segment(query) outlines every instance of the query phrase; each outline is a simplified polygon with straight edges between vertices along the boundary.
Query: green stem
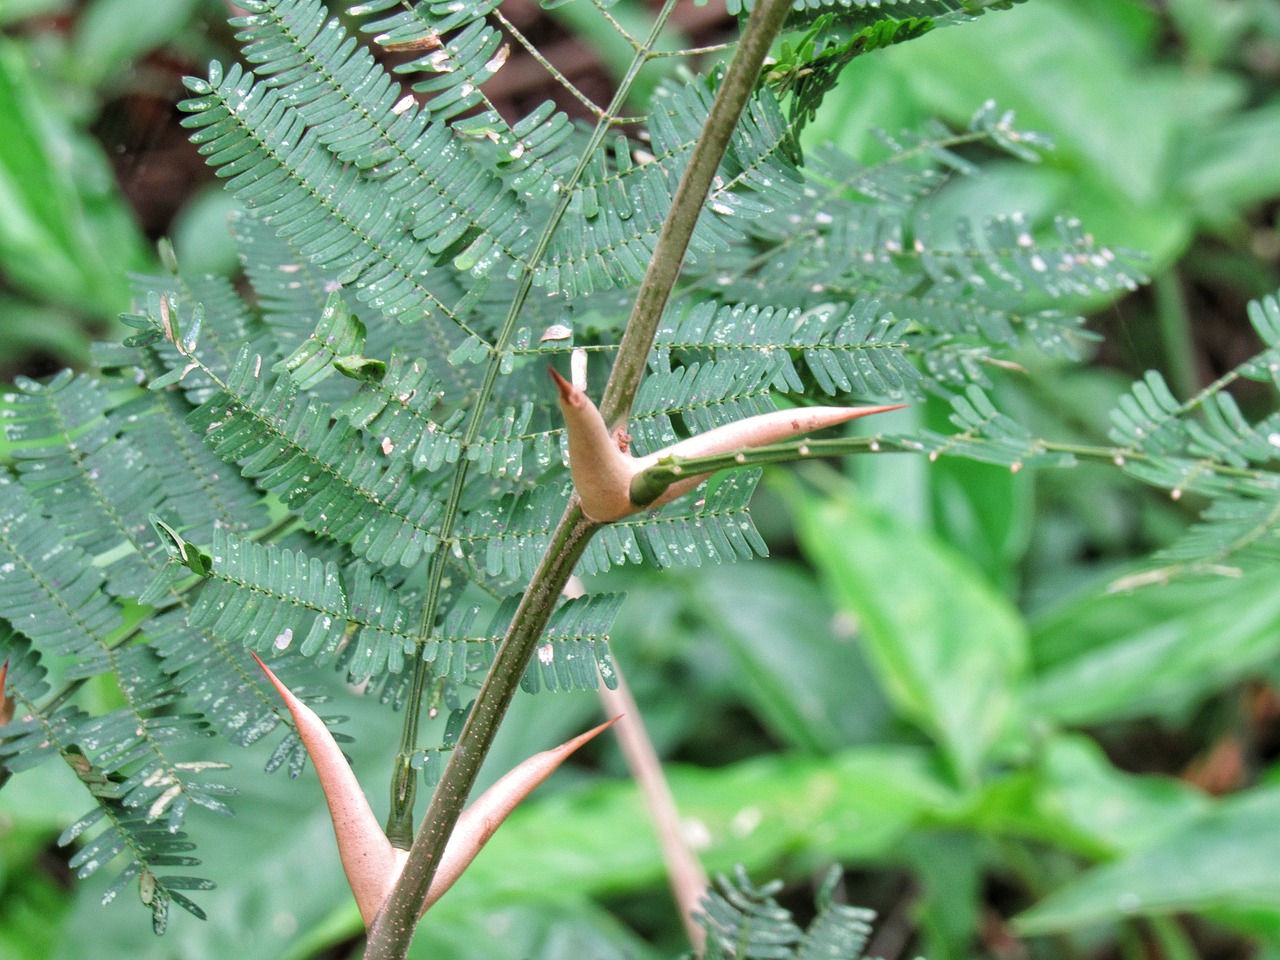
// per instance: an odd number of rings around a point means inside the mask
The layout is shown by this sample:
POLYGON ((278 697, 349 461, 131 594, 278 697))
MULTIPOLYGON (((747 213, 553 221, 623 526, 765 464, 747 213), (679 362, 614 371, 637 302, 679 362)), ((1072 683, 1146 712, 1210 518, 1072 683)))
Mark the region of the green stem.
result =
MULTIPOLYGON (((739 467, 752 467, 781 462, 876 452, 901 452, 920 453, 925 449, 920 442, 904 437, 867 436, 812 440, 806 438, 699 457, 667 456, 633 478, 630 489, 632 503, 643 506, 655 500, 671 485, 681 480, 739 467)), ((1155 459, 1148 454, 1129 448, 1062 443, 1044 440, 1032 440, 1027 447, 1036 454, 1062 454, 1084 461, 1109 463, 1118 466, 1128 463, 1147 463, 1155 459)), ((1217 461, 1199 460, 1205 474, 1255 482, 1262 491, 1274 491, 1277 475, 1264 470, 1234 467, 1217 461)), ((967 457, 964 449, 958 446, 938 452, 947 456, 967 457)))
POLYGON ((548 547, 513 618, 512 625, 499 648, 420 827, 400 878, 370 928, 366 960, 405 957, 421 908, 446 843, 463 808, 500 723, 522 679, 564 585, 597 527, 584 519, 575 505, 570 505, 556 527, 548 547))
POLYGON ((791 0, 757 0, 738 46, 715 97, 697 146, 675 192, 671 209, 662 226, 652 258, 636 298, 600 407, 604 420, 612 429, 626 425, 661 317, 678 278, 692 233, 737 122, 756 86, 763 62, 789 11, 791 0))
MULTIPOLYGON (((584 519, 574 500, 565 511, 534 574, 476 700, 413 843, 404 870, 369 930, 365 960, 402 960, 407 954, 421 906, 445 847, 505 714, 564 586, 597 527, 584 519)), ((613 417, 626 420, 656 333, 659 318, 676 281, 695 224, 737 122, 755 86, 763 61, 789 10, 792 0, 759 0, 753 10, 665 220, 627 328, 624 333, 606 393, 613 417)))
MULTIPOLYGON (((559 199, 523 269, 520 280, 494 344, 462 441, 464 450, 471 446, 488 420, 487 409, 522 310, 532 288, 535 267, 544 256, 557 226, 567 211, 574 194, 573 186, 579 182, 611 127, 609 119, 619 113, 646 60, 647 52, 655 43, 674 9, 675 0, 668 0, 655 19, 650 33, 621 82, 607 111, 596 126, 574 170, 565 183, 559 199)), ((408 848, 413 835, 412 818, 418 781, 411 760, 418 743, 423 699, 432 666, 420 657, 416 657, 398 755, 394 763, 391 781, 391 802, 385 833, 396 847, 408 848)), ((456 465, 451 490, 446 500, 440 526, 441 546, 430 562, 418 633, 418 650, 428 641, 438 610, 443 575, 449 559, 449 543, 466 482, 470 460, 463 456, 456 465)))

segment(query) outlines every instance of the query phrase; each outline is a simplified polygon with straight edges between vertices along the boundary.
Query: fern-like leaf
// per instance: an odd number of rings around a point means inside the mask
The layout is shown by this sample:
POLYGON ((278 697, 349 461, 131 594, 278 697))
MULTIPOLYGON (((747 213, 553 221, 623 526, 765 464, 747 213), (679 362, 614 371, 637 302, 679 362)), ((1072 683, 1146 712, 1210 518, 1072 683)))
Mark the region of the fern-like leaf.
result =
POLYGON ((57 525, 41 516, 37 502, 16 483, 0 474, 0 607, 13 627, 38 644, 41 650, 54 655, 66 655, 74 660, 69 673, 74 677, 93 676, 110 670, 111 637, 123 627, 123 619, 104 588, 106 579, 89 554, 63 537, 57 525))
POLYGON ((788 910, 777 903, 774 896, 783 886, 777 881, 758 887, 752 884, 742 868, 738 867, 732 880, 722 875, 716 876, 713 888, 704 896, 698 922, 707 932, 706 960, 859 960, 863 955, 875 915, 874 911, 836 903, 833 895, 840 879, 839 867, 829 870, 817 895, 818 913, 807 930, 802 930, 788 910))
POLYGON ((261 545, 219 530, 215 532, 205 584, 191 614, 191 625, 207 628, 214 635, 272 657, 290 649, 324 664, 333 660, 343 644, 354 644, 346 664, 351 675, 359 679, 403 669, 404 651, 416 635, 411 626, 409 613, 395 593, 364 565, 356 565, 346 579, 333 562, 326 563, 274 545, 261 545))
POLYGON ((190 423, 223 459, 241 463, 243 472, 266 489, 276 491, 310 529, 350 545, 357 555, 383 565, 411 565, 438 546, 433 524, 441 509, 432 486, 415 482, 409 460, 403 456, 390 456, 344 421, 333 422, 332 412, 320 399, 302 402, 296 385, 287 374, 268 387, 261 358, 244 351, 238 360, 223 390, 191 414, 190 423))
MULTIPOLYGON (((199 866, 199 859, 189 854, 195 847, 179 829, 189 799, 224 813, 227 807, 217 797, 229 791, 211 783, 193 789, 189 777, 224 764, 145 765, 126 774, 123 769, 138 759, 136 745, 157 739, 169 743, 186 738, 173 735, 177 727, 157 717, 142 730, 125 730, 120 727, 140 723, 136 714, 125 716, 123 711, 94 720, 64 701, 47 710, 38 703, 49 693, 45 671, 28 640, 0 624, 0 657, 7 659, 6 693, 19 708, 16 720, 0 728, 0 769, 14 773, 56 754, 66 761, 95 804, 92 809, 63 832, 58 841, 61 846, 85 838, 92 829, 102 827, 68 861, 79 877, 86 877, 123 856, 126 864, 103 898, 111 901, 129 881, 138 879, 141 901, 151 909, 153 929, 162 934, 167 926, 169 905, 174 902, 202 920, 206 914, 180 890, 212 890, 212 881, 189 875, 161 875, 166 868, 199 866), (82 751, 82 743, 92 750, 95 743, 109 747, 101 765, 82 751)), ((145 648, 134 648, 138 656, 147 656, 145 648)))
POLYGON ((160 567, 154 557, 156 545, 147 516, 160 511, 166 499, 160 474, 154 469, 145 453, 122 434, 114 417, 104 416, 111 404, 105 390, 94 381, 65 372, 45 386, 29 381, 19 381, 20 393, 9 395, 0 413, 8 439, 22 444, 16 453, 23 483, 45 514, 59 522, 62 534, 92 555, 111 557, 104 563, 109 591, 117 596, 137 597, 160 567))
MULTIPOLYGON (((585 218, 577 229, 557 232, 546 258, 537 268, 535 282, 573 297, 639 281, 651 259, 658 229, 711 103, 712 91, 699 82, 678 89, 664 88, 656 95, 651 114, 651 157, 636 165, 625 142, 615 144, 611 162, 605 153, 597 156, 570 209, 585 218)), ((750 104, 725 155, 721 174, 692 238, 688 258, 692 264, 711 252, 723 252, 744 236, 749 222, 769 212, 786 207, 798 196, 800 179, 794 141, 774 97, 764 90, 750 104)))
POLYGON ((224 71, 214 63, 208 81, 188 78, 187 86, 195 96, 181 105, 190 115, 183 123, 197 131, 191 136, 221 176, 228 178, 229 189, 282 237, 296 244, 301 254, 322 270, 334 270, 338 282, 357 284, 360 300, 387 316, 416 320, 423 316, 451 319, 468 334, 473 333, 451 306, 463 298, 454 275, 433 267, 431 251, 396 217, 394 196, 333 156, 279 92, 264 82, 255 82, 237 64, 224 71))
POLYGON ((297 110, 310 131, 337 159, 364 171, 395 199, 414 237, 426 241, 426 249, 438 262, 453 253, 456 264, 504 272, 513 261, 519 262, 527 245, 528 222, 516 197, 487 166, 477 161, 453 135, 446 120, 471 106, 466 90, 475 91, 492 70, 485 69, 500 49, 501 36, 482 22, 474 22, 456 38, 432 51, 425 62, 437 70, 431 112, 423 111, 373 59, 367 49, 351 40, 318 0, 256 0, 248 6, 249 15, 236 21, 246 57, 259 75, 271 77, 288 109, 297 110))

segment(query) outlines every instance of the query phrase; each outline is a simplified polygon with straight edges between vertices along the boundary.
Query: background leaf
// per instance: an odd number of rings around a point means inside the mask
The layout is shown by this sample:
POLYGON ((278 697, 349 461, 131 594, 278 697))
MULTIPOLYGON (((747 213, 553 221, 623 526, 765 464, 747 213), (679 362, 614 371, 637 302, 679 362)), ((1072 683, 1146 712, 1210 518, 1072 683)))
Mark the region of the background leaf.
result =
POLYGON ((793 747, 817 753, 829 753, 853 744, 871 741, 883 732, 889 711, 869 669, 861 647, 818 586, 798 568, 777 562, 713 568, 689 585, 694 593, 689 602, 705 617, 732 659, 735 682, 772 732, 793 747))
POLYGON ((842 608, 855 616, 887 695, 900 711, 936 739, 961 783, 975 784, 981 768, 1020 713, 1021 682, 1027 659, 1026 636, 1017 615, 962 560, 934 540, 846 492, 822 501, 801 495, 794 482, 779 485, 795 517, 800 543, 842 608))
POLYGON ((141 239, 119 195, 100 147, 73 127, 31 61, 32 49, 7 37, 0 37, 0 261, 9 280, 31 295, 107 317, 129 306, 128 272, 144 266, 141 239))
POLYGON ((1029 697, 1036 707, 1060 722, 1077 724, 1153 715, 1171 718, 1181 716, 1207 694, 1274 661, 1280 646, 1280 600, 1271 570, 1262 570, 1243 577, 1188 580, 1121 593, 1089 593, 1042 618, 1032 633, 1032 649, 1040 665, 1029 697))
POLYGON ((1271 788, 1224 800, 1186 826, 1162 834, 1146 848, 1116 862, 1096 867, 1057 891, 1017 919, 1021 931, 1039 933, 1119 921, 1136 915, 1161 915, 1181 911, 1200 911, 1216 907, 1280 909, 1280 876, 1273 867, 1280 855, 1280 789, 1271 788))

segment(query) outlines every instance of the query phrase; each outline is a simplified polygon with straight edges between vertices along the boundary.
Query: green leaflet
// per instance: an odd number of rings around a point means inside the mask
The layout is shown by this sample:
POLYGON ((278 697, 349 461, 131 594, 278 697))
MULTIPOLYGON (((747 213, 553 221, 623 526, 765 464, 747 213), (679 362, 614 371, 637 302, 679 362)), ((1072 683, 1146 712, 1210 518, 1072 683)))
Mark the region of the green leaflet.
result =
POLYGON ((383 580, 363 565, 355 566, 345 578, 335 564, 270 545, 260 545, 216 530, 210 553, 213 565, 190 618, 193 626, 207 627, 214 634, 269 656, 293 649, 324 664, 333 660, 344 640, 356 644, 348 662, 348 673, 359 679, 403 669, 405 647, 414 639, 409 614, 383 580))
MULTIPOLYGON (((598 573, 622 563, 653 562, 659 567, 697 566, 705 562, 718 563, 767 554, 767 548, 751 522, 747 505, 760 471, 741 471, 725 476, 654 513, 635 515, 602 528, 588 547, 580 566, 584 573, 598 573)), ((520 494, 470 512, 460 538, 482 574, 502 580, 517 580, 530 572, 545 548, 549 530, 538 519, 549 515, 567 501, 570 487, 545 485, 527 494, 520 494)))
MULTIPOLYGON (((451 251, 474 262, 485 256, 486 268, 504 272, 513 260, 519 261, 529 244, 529 225, 520 201, 493 172, 453 138, 441 92, 432 101, 428 111, 403 98, 392 77, 376 64, 366 47, 348 43, 345 32, 314 0, 277 0, 253 3, 250 14, 237 21, 245 56, 259 76, 272 78, 287 112, 294 110, 322 145, 339 160, 367 172, 406 214, 407 226, 434 258, 451 251)), ((487 77, 478 67, 492 58, 501 39, 497 32, 477 21, 432 58, 446 89, 475 88, 487 77), (486 34, 469 43, 466 36, 479 30, 486 34)))
POLYGON ((410 463, 402 456, 393 457, 342 420, 334 423, 328 406, 316 398, 304 403, 295 384, 287 374, 269 387, 262 377, 263 360, 246 350, 241 353, 223 391, 215 395, 192 413, 189 422, 224 460, 241 462, 244 474, 266 489, 279 492, 282 498, 312 530, 349 544, 358 555, 385 566, 412 565, 439 545, 433 525, 441 509, 434 486, 415 484, 410 463))
POLYGON ((42 517, 33 499, 11 480, 0 475, 0 569, 5 574, 0 580, 0 600, 9 623, 36 643, 43 652, 74 657, 73 675, 83 677, 110 670, 109 638, 124 625, 119 611, 103 588, 105 577, 85 551, 64 539, 54 523, 42 517))
POLYGON ((229 181, 229 187, 243 203, 271 222, 278 233, 297 243, 302 254, 324 269, 337 270, 340 279, 357 284, 361 301, 389 317, 425 313, 454 320, 469 332, 451 307, 462 295, 453 275, 432 269, 430 252, 392 212, 393 197, 327 152, 316 136, 303 136, 305 120, 289 110, 277 90, 251 80, 237 64, 224 73, 216 64, 209 82, 193 80, 188 85, 197 96, 182 105, 193 115, 184 122, 199 131, 192 136, 229 181))
MULTIPOLYGON (((712 90, 697 82, 677 89, 664 87, 655 95, 650 116, 653 159, 636 165, 625 145, 615 150, 612 164, 606 155, 597 155, 583 185, 574 196, 574 211, 582 214, 579 228, 557 232, 545 262, 537 266, 536 283, 575 298, 612 287, 637 284, 652 256, 659 226, 711 102, 712 90)), ((713 253, 726 252, 745 237, 749 223, 771 212, 786 208, 798 198, 801 187, 795 144, 773 96, 763 90, 752 102, 722 164, 723 179, 708 199, 709 215, 701 218, 692 238, 688 258, 692 265, 713 253)))
POLYGON ((1280 903, 1280 885, 1271 867, 1280 848, 1280 833, 1277 829, 1280 791, 1272 786, 1215 802, 1207 811, 1176 828, 1167 830, 1140 849, 1117 861, 1097 866, 1058 890, 1016 919, 1017 928, 1027 933, 1042 933, 1110 922, 1133 916, 1159 916, 1182 911, 1201 911, 1229 905, 1242 912, 1259 908, 1275 910, 1280 903))

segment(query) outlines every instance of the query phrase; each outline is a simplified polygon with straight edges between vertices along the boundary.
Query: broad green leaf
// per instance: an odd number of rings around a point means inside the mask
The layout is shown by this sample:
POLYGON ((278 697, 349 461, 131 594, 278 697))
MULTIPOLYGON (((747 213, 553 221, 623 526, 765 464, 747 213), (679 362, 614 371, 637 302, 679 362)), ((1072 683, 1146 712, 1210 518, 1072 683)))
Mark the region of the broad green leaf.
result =
POLYGON ((1143 588, 1130 593, 1100 594, 1092 593, 1055 611, 1032 630, 1032 648, 1041 663, 1030 696, 1037 707, 1061 722, 1079 724, 1146 715, 1176 716, 1206 696, 1271 661, 1280 647, 1280 593, 1276 592, 1273 571, 1265 570, 1242 577, 1180 582, 1143 588))
MULTIPOLYGON (((825 104, 812 135, 857 145, 871 126, 882 126, 891 132, 913 125, 918 117, 941 114, 959 121, 988 99, 1016 112, 1021 126, 1051 135, 1057 148, 1031 177, 1044 176, 1050 194, 1065 173, 1071 193, 1052 209, 1069 209, 1105 241, 1145 252, 1154 270, 1174 259, 1192 239, 1199 198, 1188 199, 1176 182, 1182 155, 1198 153, 1200 140, 1213 140, 1215 125, 1238 104, 1242 90, 1227 73, 1201 72, 1192 78, 1149 63, 1147 38, 1156 27, 1150 11, 1129 0, 1083 3, 1076 0, 1037 0, 956 30, 937 30, 917 41, 853 62, 825 104)), ((954 185, 964 192, 971 185, 962 181, 954 185)))
POLYGON ((883 727, 888 711, 859 645, 839 623, 830 604, 818 587, 796 568, 772 561, 707 569, 692 586, 702 615, 707 618, 730 654, 742 692, 774 734, 799 749, 825 754, 873 738, 883 727))
MULTIPOLYGON (((1028 475, 1015 473, 1001 466, 960 458, 944 458, 929 465, 927 474, 934 527, 939 537, 969 560, 985 578, 1006 596, 1017 596, 1019 575, 1018 565, 1030 539, 1033 520, 1032 481, 1028 475)), ((947 421, 952 412, 949 404, 934 400, 925 407, 928 428, 949 434, 955 428, 947 421)))
POLYGON ((858 619, 872 661, 892 702, 940 743, 961 783, 973 785, 998 742, 1009 732, 1020 711, 1021 685, 1026 659, 1026 635, 1017 613, 962 559, 926 534, 900 523, 847 491, 825 501, 803 493, 795 482, 782 486, 795 517, 801 544, 840 606, 858 619))
POLYGON ((212 273, 220 275, 234 275, 239 263, 237 249, 230 230, 230 219, 240 212, 240 207, 227 192, 213 186, 196 193, 177 215, 169 231, 182 269, 193 274, 212 273))
POLYGON ((82 77, 89 85, 96 85, 143 54, 159 47, 177 36, 188 27, 202 0, 164 0, 163 4, 149 0, 95 0, 86 9, 79 21, 73 48, 75 61, 82 77))
POLYGON ((110 170, 97 144, 73 128, 29 61, 29 48, 7 38, 0 38, 0 263, 8 280, 33 296, 110 317, 129 306, 128 272, 143 266, 141 238, 121 200, 110 170))
POLYGON ((1131 51, 1100 22, 1072 2, 1043 0, 990 17, 963 30, 939 31, 890 52, 895 65, 906 72, 917 97, 934 109, 942 108, 949 116, 966 116, 986 98, 994 98, 1004 107, 1016 110, 1022 125, 1053 135, 1057 163, 1083 162, 1100 181, 1142 206, 1150 206, 1168 186, 1167 167, 1179 135, 1209 104, 1205 99, 1223 79, 1212 75, 1200 77, 1196 86, 1169 83, 1174 76, 1140 65, 1131 51))
POLYGON ((1020 931, 1029 935, 1086 927, 1143 915, 1163 915, 1178 911, 1200 911, 1217 907, 1280 909, 1280 817, 1280 789, 1257 789, 1222 801, 1188 824, 1155 838, 1149 846, 1114 863, 1096 867, 1057 891, 1015 920, 1020 931))
POLYGON ((1208 129, 1180 159, 1180 188, 1192 197, 1215 219, 1228 219, 1232 213, 1276 195, 1280 188, 1280 170, 1274 162, 1274 148, 1280 137, 1280 103, 1273 99, 1252 110, 1238 114, 1208 129))
POLYGON ((657 960, 661 955, 604 910, 587 900, 561 897, 554 888, 544 888, 525 897, 501 897, 485 905, 444 898, 430 913, 430 922, 421 924, 409 954, 410 960, 564 960, 577 957, 592 960, 657 960))
MULTIPOLYGON (((761 875, 775 871, 782 856, 816 864, 838 859, 882 859, 922 816, 951 808, 956 800, 933 769, 928 753, 912 748, 859 747, 825 758, 779 755, 763 756, 712 770, 672 764, 666 770, 687 836, 709 870, 729 871, 736 862, 761 875)), ((495 900, 530 886, 556 890, 559 896, 599 895, 663 883, 664 869, 654 833, 633 782, 616 781, 556 794, 517 810, 449 893, 450 898, 495 900)))
POLYGON ((1210 800, 1194 788, 1168 777, 1133 775, 1114 768, 1094 741, 1077 734, 1059 734, 1046 741, 1034 767, 1011 773, 990 785, 972 812, 971 824, 983 831, 999 835, 1013 834, 1038 839, 1096 860, 1148 847, 1158 836, 1204 812, 1210 800))

